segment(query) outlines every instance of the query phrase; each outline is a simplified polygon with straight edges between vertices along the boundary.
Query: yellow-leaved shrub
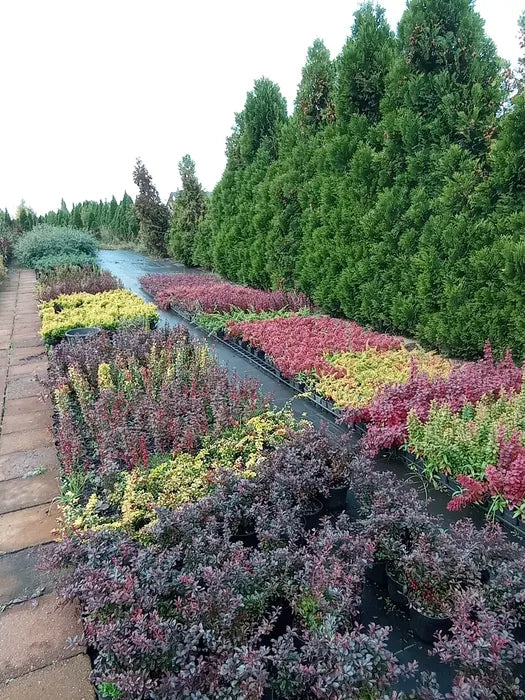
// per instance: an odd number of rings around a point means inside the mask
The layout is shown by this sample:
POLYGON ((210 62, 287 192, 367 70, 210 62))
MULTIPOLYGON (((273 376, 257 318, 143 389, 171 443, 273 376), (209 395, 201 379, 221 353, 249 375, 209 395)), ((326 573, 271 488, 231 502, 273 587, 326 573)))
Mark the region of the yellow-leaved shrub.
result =
POLYGON ((110 291, 93 294, 82 292, 69 295, 62 295, 52 300, 41 303, 39 307, 42 324, 41 334, 46 343, 52 344, 58 342, 68 330, 84 327, 100 327, 107 330, 111 330, 126 324, 143 325, 150 327, 158 321, 158 313, 154 304, 148 303, 129 290, 118 289, 110 291))

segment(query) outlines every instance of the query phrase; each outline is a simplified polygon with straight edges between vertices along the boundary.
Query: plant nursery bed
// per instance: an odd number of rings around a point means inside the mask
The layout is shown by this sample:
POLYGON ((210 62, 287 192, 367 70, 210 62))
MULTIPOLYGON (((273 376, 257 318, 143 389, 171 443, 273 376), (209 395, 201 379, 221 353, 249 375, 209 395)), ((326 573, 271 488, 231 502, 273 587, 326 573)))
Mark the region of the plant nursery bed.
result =
MULTIPOLYGON (((442 698, 461 682, 464 669, 501 697, 519 671, 511 665, 521 659, 517 628, 525 619, 519 597, 525 586, 524 550, 491 523, 480 529, 470 517, 451 522, 411 483, 372 460, 336 431, 316 428, 288 407, 273 409, 251 371, 241 378, 218 363, 217 356, 238 353, 297 392, 305 392, 302 383, 282 376, 269 357, 249 346, 211 333, 228 346, 215 355, 201 335, 187 331, 190 323, 202 329, 190 314, 155 331, 120 329, 78 344, 61 343, 50 351, 49 389, 55 404, 55 427, 63 484, 63 538, 51 552, 51 565, 62 568, 61 595, 80 604, 93 661, 93 678, 100 698, 120 697, 132 699, 196 696, 234 698, 245 697, 295 700, 322 696, 327 688, 336 697, 387 697, 442 698), (451 627, 451 637, 417 639, 411 608, 427 619, 451 627), (508 645, 500 654, 472 659, 470 652, 494 637, 508 645), (424 672, 435 674, 434 694, 427 694, 424 672)), ((317 395, 309 399, 335 422, 342 415, 317 395)), ((366 425, 352 426, 366 436, 366 425)))
MULTIPOLYGON (((285 377, 272 361, 263 351, 253 347, 247 342, 238 338, 227 338, 224 329, 215 333, 206 330, 196 322, 195 315, 190 313, 174 304, 170 304, 170 309, 179 316, 195 327, 207 333, 242 355, 261 369, 275 377, 281 382, 294 390, 324 412, 332 421, 340 423, 344 411, 334 406, 332 401, 307 390, 303 383, 293 378, 285 377)), ((416 471, 422 475, 426 475, 427 470, 423 461, 402 448, 395 448, 387 451, 389 457, 404 464, 410 471, 416 471)), ((495 515, 496 520, 516 535, 525 541, 525 523, 519 523, 513 516, 511 510, 507 509, 495 515)), ((445 474, 438 474, 434 482, 427 479, 434 486, 441 490, 445 489, 456 494, 460 489, 459 483, 445 474)), ((362 422, 354 424, 353 429, 362 437, 367 431, 367 424, 362 422)), ((487 513, 488 507, 476 503, 477 508, 487 513)), ((143 289, 146 294, 150 295, 143 289)))

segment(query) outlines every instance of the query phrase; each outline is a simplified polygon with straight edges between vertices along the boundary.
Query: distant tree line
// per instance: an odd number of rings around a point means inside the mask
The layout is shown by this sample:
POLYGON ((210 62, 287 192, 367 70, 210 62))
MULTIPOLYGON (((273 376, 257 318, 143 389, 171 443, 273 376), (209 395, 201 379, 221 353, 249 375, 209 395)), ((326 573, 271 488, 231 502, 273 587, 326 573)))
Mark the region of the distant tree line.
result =
POLYGON ((113 195, 110 201, 86 201, 76 204, 69 211, 63 199, 58 210, 49 212, 38 219, 39 223, 45 223, 55 226, 69 226, 73 228, 86 230, 96 234, 105 233, 109 239, 125 243, 135 242, 138 236, 139 224, 135 211, 133 199, 125 192, 119 203, 113 195))

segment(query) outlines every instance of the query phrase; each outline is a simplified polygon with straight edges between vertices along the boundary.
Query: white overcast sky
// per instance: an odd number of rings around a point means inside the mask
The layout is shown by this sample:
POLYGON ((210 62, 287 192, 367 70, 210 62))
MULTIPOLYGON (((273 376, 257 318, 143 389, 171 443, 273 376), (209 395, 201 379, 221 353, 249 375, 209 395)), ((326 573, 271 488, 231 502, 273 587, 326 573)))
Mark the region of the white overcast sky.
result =
MULTIPOLYGON (((135 193, 131 175, 136 156, 142 157, 164 199, 179 186, 177 163, 187 151, 195 159, 199 178, 210 191, 220 177, 224 166, 224 143, 233 123, 234 112, 242 109, 247 91, 251 89, 255 78, 265 75, 279 84, 291 109, 307 50, 317 36, 323 39, 334 57, 339 52, 350 29, 359 0, 67 0, 0 0, 0 82, 3 99, 0 114, 0 207, 6 207, 13 213, 22 198, 39 213, 58 207, 62 196, 69 206, 79 200, 121 197, 124 190, 135 193)), ((476 6, 503 57, 514 62, 518 58, 517 20, 525 5, 524 0, 477 0, 476 6)), ((405 7, 405 0, 382 0, 392 27, 396 26, 405 7)))

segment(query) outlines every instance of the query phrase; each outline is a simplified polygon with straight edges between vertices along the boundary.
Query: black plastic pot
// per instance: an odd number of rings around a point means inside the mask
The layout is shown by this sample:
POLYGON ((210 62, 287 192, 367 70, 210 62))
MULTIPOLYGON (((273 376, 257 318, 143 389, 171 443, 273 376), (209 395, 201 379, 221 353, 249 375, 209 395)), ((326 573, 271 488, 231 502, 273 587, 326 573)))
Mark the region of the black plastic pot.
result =
POLYGON ((280 607, 280 611, 271 634, 272 638, 276 639, 284 634, 288 627, 293 627, 295 624, 295 619, 293 611, 288 601, 279 598, 274 604, 275 607, 280 607))
POLYGON ((230 536, 230 542, 240 542, 246 547, 258 547, 258 540, 257 536, 255 532, 239 532, 241 533, 234 534, 230 536))
POLYGON ((364 435, 367 429, 366 423, 362 422, 359 422, 354 424, 354 428, 359 434, 364 435))
POLYGON ((365 568, 365 575, 368 580, 374 583, 379 586, 386 588, 387 584, 386 563, 383 561, 377 561, 365 568))
POLYGON ((97 336, 101 333, 101 327, 83 327, 81 328, 77 328, 66 331, 65 335, 65 339, 71 344, 76 344, 97 336))
POLYGON ((396 580, 394 576, 390 572, 388 566, 386 568, 388 594, 391 600, 395 603, 399 605, 404 607, 408 607, 409 602, 407 597, 405 593, 403 584, 396 580))
POLYGON ((325 509, 329 512, 342 512, 346 508, 346 504, 348 489, 347 485, 342 487, 332 488, 331 487, 329 495, 324 502, 325 509))
POLYGON ((521 623, 513 630, 513 634, 517 642, 525 643, 525 623, 521 623))
POLYGON ((489 582, 490 578, 490 570, 485 568, 480 571, 480 579, 481 583, 485 584, 489 582))
POLYGON ((436 618, 427 616, 414 608, 410 608, 410 625, 413 632, 421 641, 430 644, 435 641, 435 635, 438 631, 445 632, 449 631, 452 625, 450 618, 436 618))
POLYGON ((216 335, 219 339, 223 339, 225 335, 225 331, 224 328, 221 328, 216 331, 216 335))
POLYGON ((259 349, 255 352, 257 352, 257 355, 258 359, 263 360, 265 360, 265 353, 263 350, 259 349))
POLYGON ((311 503, 307 511, 303 511, 302 517, 306 529, 309 530, 318 527, 321 517, 323 513, 323 505, 321 501, 315 500, 311 502, 311 503))
POLYGON ((358 501, 354 491, 348 488, 346 498, 346 511, 349 517, 353 520, 359 519, 360 513, 360 505, 358 501))

